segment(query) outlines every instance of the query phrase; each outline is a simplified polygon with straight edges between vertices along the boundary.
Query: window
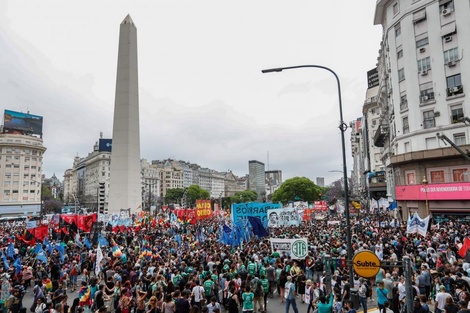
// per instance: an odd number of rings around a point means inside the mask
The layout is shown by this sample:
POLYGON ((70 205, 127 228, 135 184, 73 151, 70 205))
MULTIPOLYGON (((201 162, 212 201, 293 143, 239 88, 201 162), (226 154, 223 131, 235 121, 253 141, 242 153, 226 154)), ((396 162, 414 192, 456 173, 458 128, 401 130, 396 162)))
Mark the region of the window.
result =
POLYGON ((412 172, 405 172, 406 177, 406 181, 407 185, 414 185, 416 183, 415 178, 415 173, 414 171, 412 172))
POLYGON ((459 74, 455 75, 447 77, 447 96, 450 96, 463 93, 463 90, 461 82, 461 76, 462 75, 459 74))
POLYGON ((459 60, 459 58, 458 47, 457 47, 444 51, 444 63, 447 64, 450 62, 459 60))
POLYGON ((375 127, 377 124, 377 120, 375 119, 373 120, 372 121, 372 127, 375 127))
POLYGON ((454 142, 457 146, 466 145, 466 140, 465 133, 458 133, 453 135, 454 142))
POLYGON ((403 50, 402 49, 398 51, 397 54, 397 59, 399 59, 403 57, 403 50))
POLYGON ((426 11, 424 8, 423 10, 416 12, 413 15, 413 21, 415 24, 426 20, 426 11))
POLYGON ((429 44, 429 40, 428 37, 426 37, 422 39, 416 41, 416 48, 419 48, 429 44))
POLYGON ((440 8, 440 13, 442 14, 444 10, 453 11, 454 9, 454 4, 453 0, 449 1, 447 1, 444 3, 441 2, 445 2, 444 1, 440 1, 441 4, 439 8, 440 8))
POLYGON ((399 22, 396 26, 395 24, 395 36, 397 37, 401 35, 401 25, 399 22))
POLYGON ((436 170, 434 171, 430 171, 431 182, 429 183, 445 183, 445 179, 444 170, 436 170))
POLYGON ((410 142, 405 142, 404 145, 405 153, 409 152, 411 151, 410 146, 410 142))
POLYGON ((405 75, 403 67, 402 69, 398 70, 398 75, 399 81, 403 81, 405 79, 405 75))
POLYGON ((420 90, 420 103, 424 103, 426 102, 434 99, 434 93, 432 88, 426 88, 428 89, 424 89, 420 90))
POLYGON ((403 117, 403 134, 405 134, 409 133, 409 122, 408 117, 403 117))
POLYGON ((460 118, 464 117, 463 109, 461 104, 457 105, 455 105, 450 107, 451 109, 451 124, 460 122, 460 118))
POLYGON ((398 2, 397 2, 393 4, 393 15, 395 15, 399 13, 399 9, 398 2))
POLYGON ((432 110, 428 110, 430 111, 424 111, 423 114, 423 127, 426 129, 430 128, 435 127, 435 122, 434 111, 432 110))
POLYGON ((400 100, 400 110, 402 111, 408 109, 407 99, 406 94, 405 95, 401 95, 400 100))
POLYGON ((422 73, 424 71, 429 71, 431 69, 430 58, 431 57, 426 57, 426 58, 419 60, 418 61, 418 72, 422 73))

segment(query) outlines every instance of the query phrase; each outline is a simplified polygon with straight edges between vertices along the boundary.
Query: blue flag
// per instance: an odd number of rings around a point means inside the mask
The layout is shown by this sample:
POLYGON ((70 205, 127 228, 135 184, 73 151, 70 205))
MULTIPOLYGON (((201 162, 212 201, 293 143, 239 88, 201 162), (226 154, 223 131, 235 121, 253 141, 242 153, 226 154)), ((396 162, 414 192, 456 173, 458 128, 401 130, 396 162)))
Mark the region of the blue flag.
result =
POLYGON ((105 238, 100 234, 99 234, 98 238, 98 242, 101 247, 108 246, 109 246, 109 243, 107 239, 105 238))
POLYGON ((2 251, 2 258, 4 265, 5 270, 8 270, 10 268, 8 262, 4 253, 2 251))
POLYGON ((88 236, 85 236, 84 241, 85 242, 83 242, 88 249, 90 249, 92 245, 91 244, 91 243, 88 238, 88 236))
POLYGON ((47 263, 47 257, 45 251, 41 248, 38 252, 36 258, 37 260, 42 262, 47 265, 48 261, 47 263))
POLYGON ((39 243, 37 243, 35 248, 35 252, 36 254, 42 249, 42 245, 39 243))
POLYGON ((18 273, 20 272, 22 268, 22 264, 20 260, 20 259, 19 255, 14 262, 13 265, 14 266, 16 270, 16 274, 20 274, 18 273))
POLYGON ((228 234, 232 232, 232 229, 228 226, 225 224, 223 226, 223 231, 228 234))
POLYGON ((16 253, 15 254, 13 243, 10 242, 10 243, 7 250, 7 256, 11 258, 13 258, 14 257, 16 253))
MULTIPOLYGON (((48 237, 45 237, 44 244, 49 254, 51 254, 53 250, 52 246, 48 239, 46 238, 48 237)), ((37 254, 37 251, 36 252, 37 254)))
POLYGON ((263 237, 268 236, 268 234, 262 223, 260 219, 256 217, 248 216, 248 219, 251 225, 252 225, 253 231, 254 234, 259 237, 263 237))
POLYGON ((64 248, 61 244, 57 244, 53 247, 59 252, 60 262, 63 263, 64 261, 64 248))
POLYGON ((182 239, 180 234, 178 234, 175 236, 175 240, 178 244, 178 247, 182 246, 181 245, 182 239))

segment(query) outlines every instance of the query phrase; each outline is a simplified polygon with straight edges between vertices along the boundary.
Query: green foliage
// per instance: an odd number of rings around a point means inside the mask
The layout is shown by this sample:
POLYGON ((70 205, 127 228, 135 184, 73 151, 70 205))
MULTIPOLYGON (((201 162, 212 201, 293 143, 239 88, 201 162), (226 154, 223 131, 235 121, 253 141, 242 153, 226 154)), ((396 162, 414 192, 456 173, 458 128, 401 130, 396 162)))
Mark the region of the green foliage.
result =
POLYGON ((196 185, 192 185, 188 187, 187 197, 190 207, 194 207, 196 203, 196 200, 200 200, 209 199, 210 197, 210 192, 201 188, 200 186, 196 185))
POLYGON ((285 181, 280 188, 276 190, 272 196, 272 202, 281 202, 285 204, 291 201, 299 200, 311 202, 321 199, 321 195, 328 189, 316 185, 313 181, 305 177, 295 177, 285 181))
POLYGON ((257 200, 258 196, 258 195, 255 191, 251 190, 244 190, 246 191, 236 192, 234 196, 231 197, 231 202, 233 203, 237 203, 252 202, 257 200))
POLYGON ((180 203, 182 198, 183 198, 184 193, 184 189, 182 188, 174 188, 172 189, 167 189, 165 196, 165 202, 169 204, 171 203, 173 204, 180 203))

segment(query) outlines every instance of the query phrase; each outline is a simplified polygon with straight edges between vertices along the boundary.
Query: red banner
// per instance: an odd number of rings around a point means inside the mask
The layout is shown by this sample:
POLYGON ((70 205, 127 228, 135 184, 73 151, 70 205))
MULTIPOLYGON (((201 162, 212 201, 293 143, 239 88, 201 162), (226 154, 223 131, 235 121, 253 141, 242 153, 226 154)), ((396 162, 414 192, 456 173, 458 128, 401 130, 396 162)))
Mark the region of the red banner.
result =
POLYGON ((77 227, 81 230, 85 232, 90 232, 92 228, 93 222, 94 224, 97 220, 97 214, 95 213, 87 215, 81 215, 77 216, 77 227))
POLYGON ((304 209, 303 214, 303 220, 306 221, 310 221, 312 218, 312 214, 314 213, 314 209, 304 209))
POLYGON ((179 221, 185 223, 190 222, 188 223, 195 224, 196 222, 196 214, 195 210, 191 209, 176 209, 172 211, 177 217, 179 221))
POLYGON ((315 201, 314 203, 314 207, 315 211, 327 211, 328 209, 327 203, 324 201, 315 201))
POLYGON ((213 216, 213 213, 210 200, 196 200, 196 216, 197 220, 201 220, 205 219, 210 218, 213 216))

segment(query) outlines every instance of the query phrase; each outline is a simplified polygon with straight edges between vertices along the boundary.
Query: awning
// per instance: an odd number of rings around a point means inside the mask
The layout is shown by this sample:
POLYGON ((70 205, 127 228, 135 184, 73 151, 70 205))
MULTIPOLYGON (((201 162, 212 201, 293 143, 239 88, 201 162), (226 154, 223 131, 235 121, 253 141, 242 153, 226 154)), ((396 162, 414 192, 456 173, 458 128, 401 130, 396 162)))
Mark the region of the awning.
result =
POLYGON ((441 37, 444 37, 452 34, 456 32, 456 25, 455 21, 454 21, 450 23, 442 26, 441 31, 441 37))
POLYGON ((413 23, 417 23, 421 21, 422 20, 426 19, 426 10, 424 9, 422 10, 417 12, 413 14, 413 23))

